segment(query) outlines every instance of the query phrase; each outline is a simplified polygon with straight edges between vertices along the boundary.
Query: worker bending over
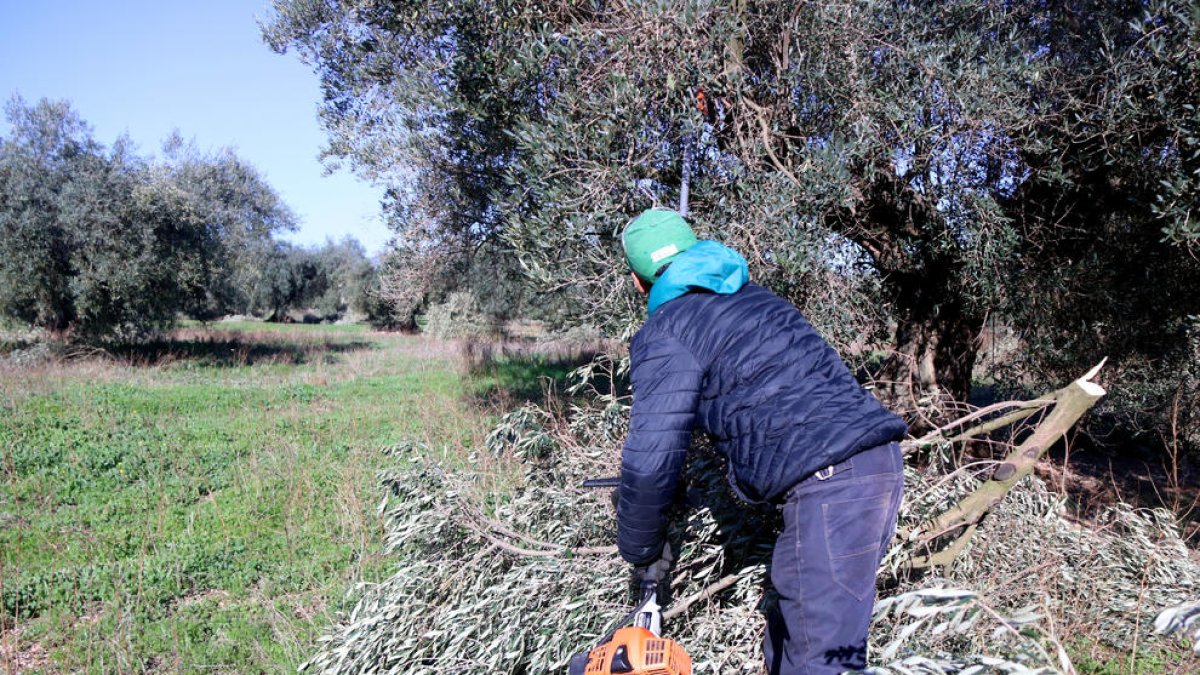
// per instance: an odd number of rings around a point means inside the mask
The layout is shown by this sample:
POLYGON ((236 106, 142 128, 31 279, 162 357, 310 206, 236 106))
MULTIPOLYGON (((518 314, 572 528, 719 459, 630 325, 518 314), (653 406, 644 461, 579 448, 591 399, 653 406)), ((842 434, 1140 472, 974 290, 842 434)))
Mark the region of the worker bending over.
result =
POLYGON ((771 577, 780 601, 768 614, 764 653, 771 675, 838 673, 865 668, 867 634, 874 601, 876 570, 893 534, 903 486, 903 461, 897 441, 906 434, 907 425, 859 385, 839 356, 792 304, 750 281, 744 257, 715 241, 699 241, 685 220, 675 211, 656 209, 645 212, 627 225, 621 239, 636 287, 648 297, 648 319, 631 343, 633 402, 629 434, 623 449, 618 505, 618 546, 623 557, 632 565, 654 569, 664 554, 667 513, 681 474, 694 426, 711 434, 728 462, 730 482, 738 496, 748 502, 781 504, 785 523, 773 553, 771 577))

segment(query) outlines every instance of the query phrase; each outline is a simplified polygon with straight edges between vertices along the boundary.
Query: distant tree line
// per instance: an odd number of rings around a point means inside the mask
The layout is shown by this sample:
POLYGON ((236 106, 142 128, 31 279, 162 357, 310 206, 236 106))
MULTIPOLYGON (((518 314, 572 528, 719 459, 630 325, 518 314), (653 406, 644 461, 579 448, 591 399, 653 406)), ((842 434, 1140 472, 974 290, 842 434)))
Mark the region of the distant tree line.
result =
POLYGON ((352 239, 309 249, 280 242, 274 235, 294 229, 296 219, 263 177, 229 149, 205 154, 174 136, 165 142, 162 160, 139 156, 124 137, 108 148, 96 141, 86 123, 66 103, 43 100, 32 105, 16 97, 4 108, 12 131, 0 140, 0 316, 80 339, 137 339, 172 325, 180 315, 207 321, 228 314, 253 314, 269 320, 285 320, 291 311, 305 310, 324 321, 353 313, 378 320, 387 311, 373 295, 378 286, 376 268, 360 244, 352 239))
MULTIPOLYGON (((619 334, 636 325, 643 311, 623 280, 618 233, 628 218, 649 205, 677 205, 690 194, 690 217, 703 234, 731 243, 749 256, 753 277, 792 299, 848 355, 887 351, 878 391, 915 416, 931 401, 969 397, 985 324, 1012 327, 1019 349, 989 375, 1007 387, 1041 387, 1072 378, 1108 355, 1106 418, 1152 442, 1185 439, 1200 449, 1200 122, 1200 12, 1184 0, 1058 0, 801 3, 747 0, 611 2, 278 0, 264 36, 277 51, 296 51, 322 77, 329 154, 388 184, 403 264, 383 280, 410 291, 459 264, 521 275, 524 297, 554 304, 556 321, 600 324, 619 334)), ((493 284, 469 287, 482 296, 507 289, 493 284)))
POLYGON ((239 306, 232 307, 237 313, 250 314, 272 321, 308 320, 331 321, 352 315, 384 327, 390 326, 390 308, 379 297, 378 269, 357 240, 348 237, 339 242, 328 241, 321 247, 302 247, 272 240, 265 249, 252 254, 252 263, 244 267, 239 306))

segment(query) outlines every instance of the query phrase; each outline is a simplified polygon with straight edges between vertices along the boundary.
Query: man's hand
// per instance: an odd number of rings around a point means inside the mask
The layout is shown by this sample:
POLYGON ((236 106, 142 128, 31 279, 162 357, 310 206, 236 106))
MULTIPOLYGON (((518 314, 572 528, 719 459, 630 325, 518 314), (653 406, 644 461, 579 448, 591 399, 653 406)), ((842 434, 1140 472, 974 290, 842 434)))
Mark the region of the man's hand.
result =
POLYGON ((658 586, 666 577, 674 561, 673 554, 669 543, 665 542, 659 559, 648 566, 635 568, 635 575, 639 578, 641 591, 643 596, 649 591, 656 590, 658 586))

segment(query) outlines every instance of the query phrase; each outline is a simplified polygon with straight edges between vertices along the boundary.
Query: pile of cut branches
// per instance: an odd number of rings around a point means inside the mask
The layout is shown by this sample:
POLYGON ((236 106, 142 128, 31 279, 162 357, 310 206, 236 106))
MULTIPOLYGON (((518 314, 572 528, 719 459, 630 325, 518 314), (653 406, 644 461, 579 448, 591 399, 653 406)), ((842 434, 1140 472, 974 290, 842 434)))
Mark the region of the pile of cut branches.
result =
MULTIPOLYGON (((600 407, 574 410, 567 420, 532 405, 507 415, 488 439, 488 451, 514 458, 525 469, 522 485, 510 494, 483 494, 479 475, 445 470, 428 458, 437 454, 419 446, 395 449, 401 468, 385 477, 388 494, 379 507, 388 522, 388 545, 397 571, 383 583, 361 589, 357 606, 325 636, 323 649, 303 668, 322 673, 560 673, 573 653, 589 648, 632 604, 631 572, 614 551, 615 523, 607 492, 580 489, 584 478, 614 474, 628 410, 611 400, 600 407)), ((1070 649, 1087 641, 1132 651, 1164 638, 1153 635, 1156 614, 1197 596, 1200 568, 1191 561, 1171 514, 1116 505, 1100 517, 1101 527, 1082 526, 1068 517, 1063 500, 1034 477, 1021 478, 985 518, 971 525, 974 535, 951 564, 924 568, 912 564, 931 543, 917 535, 982 485, 995 480, 995 466, 956 465, 949 443, 925 443, 922 471, 909 468, 899 536, 884 562, 871 651, 882 673, 1071 672, 1070 649)), ((686 470, 686 483, 670 535, 679 553, 665 629, 691 652, 697 673, 761 672, 762 605, 772 602, 766 571, 779 521, 773 510, 742 506, 729 492, 721 459, 699 438, 686 470)), ((1177 610, 1172 626, 1190 625, 1197 613, 1177 610)))

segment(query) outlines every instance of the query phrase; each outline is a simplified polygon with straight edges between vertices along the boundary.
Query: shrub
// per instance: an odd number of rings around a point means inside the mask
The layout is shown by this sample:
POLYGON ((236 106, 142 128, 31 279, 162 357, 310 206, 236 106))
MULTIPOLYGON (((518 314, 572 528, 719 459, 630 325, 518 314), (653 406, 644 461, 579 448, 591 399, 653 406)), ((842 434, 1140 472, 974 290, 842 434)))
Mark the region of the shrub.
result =
POLYGON ((454 292, 449 295, 444 303, 431 306, 425 315, 424 332, 438 339, 457 339, 473 337, 492 337, 500 332, 495 320, 485 315, 477 298, 471 292, 454 292))

